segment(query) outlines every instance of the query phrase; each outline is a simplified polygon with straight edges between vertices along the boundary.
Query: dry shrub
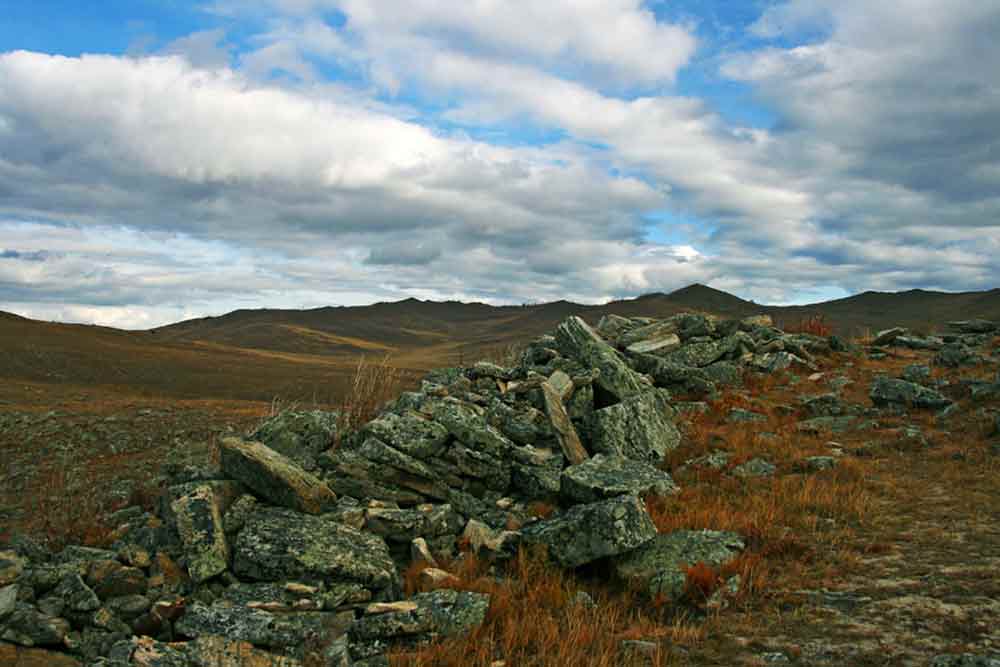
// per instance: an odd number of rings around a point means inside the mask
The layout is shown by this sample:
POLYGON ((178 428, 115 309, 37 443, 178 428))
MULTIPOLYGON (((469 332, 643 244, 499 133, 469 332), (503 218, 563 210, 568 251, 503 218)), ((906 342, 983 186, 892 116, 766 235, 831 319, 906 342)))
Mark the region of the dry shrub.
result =
POLYGON ((721 580, 719 570, 703 562, 698 562, 693 565, 682 565, 686 578, 684 595, 688 598, 700 602, 708 599, 719 587, 721 580))
POLYGON ((341 422, 338 426, 338 433, 355 430, 375 417, 382 406, 387 402, 398 396, 404 384, 405 374, 401 369, 392 365, 390 356, 387 355, 377 362, 370 362, 363 356, 359 358, 351 383, 351 389, 340 409, 341 422))
POLYGON ((824 337, 830 336, 833 332, 833 326, 826 322, 824 314, 817 314, 802 318, 796 322, 787 323, 780 327, 785 333, 796 333, 809 334, 824 337))

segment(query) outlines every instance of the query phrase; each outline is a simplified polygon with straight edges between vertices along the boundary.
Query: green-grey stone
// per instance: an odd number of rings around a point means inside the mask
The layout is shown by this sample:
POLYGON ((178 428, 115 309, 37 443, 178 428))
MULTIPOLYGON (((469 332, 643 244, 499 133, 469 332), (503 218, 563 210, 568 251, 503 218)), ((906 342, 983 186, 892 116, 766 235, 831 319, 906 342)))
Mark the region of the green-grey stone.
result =
POLYGON ((201 486, 191 493, 176 500, 171 505, 176 518, 178 531, 184 547, 188 562, 188 571, 193 581, 201 583, 227 570, 230 559, 230 552, 225 533, 220 502, 210 486, 201 486))
POLYGON ((654 463, 661 461, 666 453, 680 445, 680 433, 667 416, 673 413, 667 401, 668 394, 660 393, 660 390, 651 390, 627 399, 618 404, 594 411, 592 451, 654 463))
POLYGON ((648 382, 628 366, 618 352, 596 334, 581 318, 575 316, 569 318, 560 324, 555 333, 557 344, 561 353, 589 367, 601 371, 594 383, 616 402, 649 389, 648 382))
POLYGON ((670 475, 646 463, 614 455, 608 456, 598 454, 585 462, 565 469, 561 476, 561 495, 568 503, 587 503, 627 494, 640 495, 651 493, 658 495, 670 495, 679 491, 670 475))
POLYGON ((295 461, 307 469, 314 468, 316 456, 334 443, 337 436, 339 414, 335 412, 319 411, 288 411, 281 412, 265 421, 249 436, 250 440, 261 442, 270 448, 295 461))
POLYGON ((449 436, 448 428, 423 416, 412 410, 405 410, 400 414, 385 412, 364 426, 361 433, 366 437, 373 437, 409 456, 425 460, 439 455, 443 449, 449 436))
POLYGON ((883 406, 893 404, 911 406, 915 408, 929 408, 933 409, 942 408, 950 405, 952 401, 938 392, 926 387, 899 379, 881 376, 876 378, 872 385, 869 395, 873 403, 877 406, 883 406))

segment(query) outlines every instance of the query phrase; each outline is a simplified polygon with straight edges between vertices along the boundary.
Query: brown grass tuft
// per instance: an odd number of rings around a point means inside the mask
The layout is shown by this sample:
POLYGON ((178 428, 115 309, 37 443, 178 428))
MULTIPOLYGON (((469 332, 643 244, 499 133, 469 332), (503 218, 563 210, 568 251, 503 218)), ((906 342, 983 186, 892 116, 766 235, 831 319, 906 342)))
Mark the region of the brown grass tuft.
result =
POLYGON ((391 363, 391 358, 387 355, 377 362, 370 362, 363 355, 358 361, 351 383, 351 387, 348 396, 340 407, 341 422, 338 426, 338 435, 357 429, 375 417, 383 405, 399 395, 405 383, 405 373, 391 363))
POLYGON ((809 334, 824 337, 830 336, 833 332, 833 326, 827 323, 824 315, 820 314, 816 314, 811 316, 801 318, 799 321, 785 324, 779 327, 787 333, 798 333, 809 334))

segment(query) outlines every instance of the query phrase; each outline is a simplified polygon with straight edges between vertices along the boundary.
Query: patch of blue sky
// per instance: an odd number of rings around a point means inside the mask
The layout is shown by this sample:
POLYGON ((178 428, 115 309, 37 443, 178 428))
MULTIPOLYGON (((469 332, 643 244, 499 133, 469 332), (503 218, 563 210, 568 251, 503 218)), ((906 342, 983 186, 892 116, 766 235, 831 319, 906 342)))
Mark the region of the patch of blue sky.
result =
POLYGON ((81 2, 77 0, 45 0, 41 1, 1 0, 0 7, 0 51, 27 50, 73 56, 89 53, 122 54, 130 51, 139 42, 152 40, 158 46, 200 30, 210 29, 218 26, 217 20, 199 9, 194 3, 154 0, 101 0, 97 2, 81 2))
POLYGON ((647 211, 640 216, 646 232, 645 238, 646 242, 663 245, 682 246, 691 246, 700 252, 704 251, 700 240, 706 236, 704 221, 677 211, 666 209, 661 209, 653 211, 647 211))

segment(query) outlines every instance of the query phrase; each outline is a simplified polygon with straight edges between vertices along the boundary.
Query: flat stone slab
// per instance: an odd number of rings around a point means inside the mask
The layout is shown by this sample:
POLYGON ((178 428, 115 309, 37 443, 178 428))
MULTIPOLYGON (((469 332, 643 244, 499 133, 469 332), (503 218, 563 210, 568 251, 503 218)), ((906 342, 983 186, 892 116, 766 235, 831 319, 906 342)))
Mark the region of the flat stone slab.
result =
POLYGON ((899 379, 882 376, 876 378, 872 385, 869 396, 875 406, 883 406, 891 404, 904 405, 919 408, 938 409, 950 405, 953 401, 935 390, 914 383, 899 379))
POLYGON ((323 481, 306 471, 286 457, 260 443, 232 438, 224 438, 220 446, 222 471, 226 474, 241 482, 265 500, 273 504, 317 515, 329 508, 336 500, 336 495, 323 481))
POLYGON ((295 580, 306 581, 329 580, 358 583, 374 591, 398 587, 398 573, 382 537, 314 516, 299 514, 282 508, 262 507, 249 516, 244 527, 237 536, 234 545, 233 570, 239 576, 262 581, 278 581, 295 580))
POLYGON ((447 589, 440 589, 430 592, 417 594, 398 606, 398 610, 389 610, 363 616, 354 623, 349 632, 352 640, 365 642, 390 640, 394 638, 407 637, 432 633, 445 636, 451 636, 468 631, 483 623, 491 598, 487 594, 447 589))
POLYGON ((616 559, 614 566, 616 573, 620 578, 629 582, 641 584, 651 596, 664 595, 669 600, 675 600, 685 591, 686 575, 681 565, 692 566, 700 562, 710 566, 720 566, 735 558, 745 547, 744 541, 738 534, 728 531, 698 530, 680 530, 664 534, 660 534, 631 553, 616 559))
POLYGON ((273 613, 257 608, 221 603, 210 606, 195 602, 175 624, 176 631, 184 636, 192 638, 214 636, 224 636, 229 639, 248 642, 256 646, 275 648, 289 648, 300 647, 314 634, 346 629, 350 622, 339 614, 323 612, 307 612, 273 613))
POLYGON ((563 470, 561 478, 561 496, 570 503, 588 503, 623 495, 642 495, 648 493, 659 495, 669 495, 677 493, 679 489, 669 474, 646 463, 619 456, 599 454, 589 460, 563 470))
POLYGON ((656 534, 656 529, 641 499, 635 495, 625 495, 593 503, 574 506, 561 515, 529 525, 522 530, 523 540, 529 544, 541 544, 547 547, 549 556, 562 567, 576 567, 601 558, 626 553, 654 538, 656 534))

